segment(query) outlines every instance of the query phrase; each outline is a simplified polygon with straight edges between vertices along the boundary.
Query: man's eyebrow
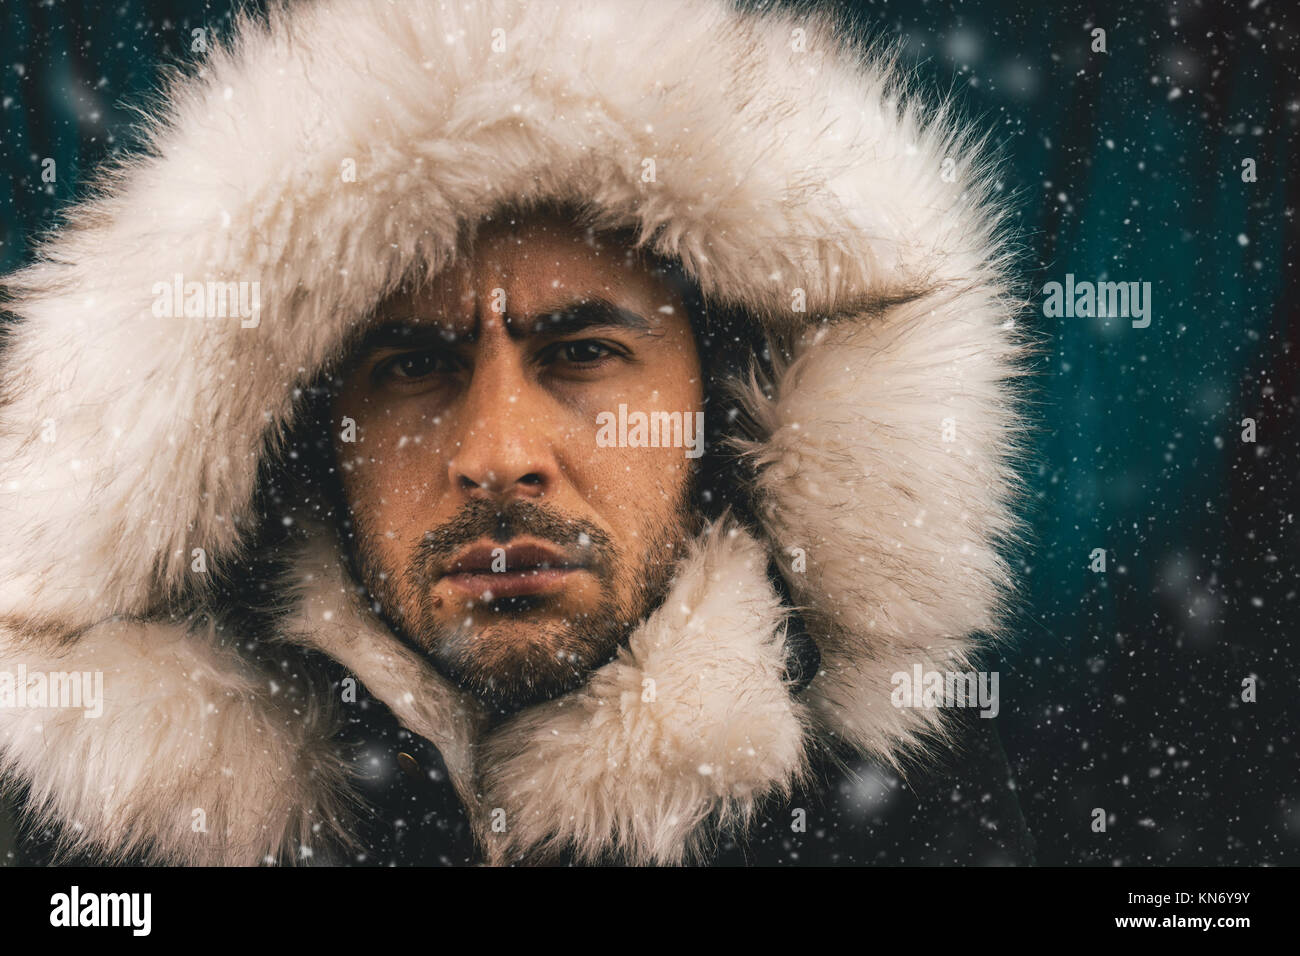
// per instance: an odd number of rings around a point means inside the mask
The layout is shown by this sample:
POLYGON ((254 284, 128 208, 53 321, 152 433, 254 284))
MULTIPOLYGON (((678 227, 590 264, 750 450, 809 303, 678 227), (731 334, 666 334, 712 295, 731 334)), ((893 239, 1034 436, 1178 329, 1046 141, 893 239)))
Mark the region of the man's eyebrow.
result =
POLYGON ((415 319, 387 321, 368 329, 352 351, 356 355, 362 355, 375 350, 386 348, 401 348, 426 347, 435 344, 449 345, 459 341, 473 341, 476 336, 474 332, 462 335, 436 323, 419 321, 415 319))
MULTIPOLYGON (((511 317, 507 311, 507 334, 516 340, 529 336, 563 336, 598 328, 619 328, 650 336, 662 334, 662 329, 639 312, 620 306, 608 299, 598 296, 586 296, 580 299, 536 311, 523 318, 511 317)), ((361 355, 383 348, 415 348, 473 342, 478 338, 478 322, 470 331, 458 332, 437 322, 414 318, 394 319, 374 326, 365 332, 352 354, 361 355)))
POLYGON ((510 336, 517 339, 529 335, 559 336, 572 334, 594 328, 619 328, 647 335, 662 335, 662 330, 643 315, 600 296, 586 296, 581 299, 538 311, 522 319, 508 318, 507 332, 510 336))

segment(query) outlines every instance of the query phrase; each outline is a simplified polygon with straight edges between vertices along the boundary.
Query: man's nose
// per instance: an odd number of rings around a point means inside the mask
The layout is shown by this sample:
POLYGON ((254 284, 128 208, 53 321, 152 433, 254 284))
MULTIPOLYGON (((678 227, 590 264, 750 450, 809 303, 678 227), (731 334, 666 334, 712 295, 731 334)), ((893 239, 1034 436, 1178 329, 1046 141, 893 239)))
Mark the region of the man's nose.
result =
POLYGON ((452 492, 467 498, 541 497, 554 490, 559 473, 546 416, 546 396, 530 386, 520 364, 503 356, 480 364, 474 371, 462 405, 459 446, 448 464, 452 492))

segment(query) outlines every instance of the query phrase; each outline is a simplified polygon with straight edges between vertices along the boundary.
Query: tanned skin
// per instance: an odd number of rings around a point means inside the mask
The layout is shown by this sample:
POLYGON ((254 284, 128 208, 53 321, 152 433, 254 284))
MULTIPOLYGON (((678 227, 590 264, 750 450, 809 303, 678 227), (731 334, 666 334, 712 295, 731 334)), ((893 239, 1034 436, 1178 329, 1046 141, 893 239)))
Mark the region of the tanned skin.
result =
POLYGON ((548 214, 486 223, 457 262, 421 288, 408 288, 383 303, 373 329, 349 362, 332 405, 332 421, 355 420, 355 442, 345 442, 335 427, 335 452, 355 531, 353 559, 372 597, 395 629, 428 653, 438 669, 497 710, 507 712, 570 691, 615 654, 634 626, 662 600, 677 561, 701 521, 691 502, 694 462, 678 447, 599 447, 597 415, 619 409, 692 414, 704 408, 700 360, 687 313, 676 287, 650 261, 613 239, 548 214))

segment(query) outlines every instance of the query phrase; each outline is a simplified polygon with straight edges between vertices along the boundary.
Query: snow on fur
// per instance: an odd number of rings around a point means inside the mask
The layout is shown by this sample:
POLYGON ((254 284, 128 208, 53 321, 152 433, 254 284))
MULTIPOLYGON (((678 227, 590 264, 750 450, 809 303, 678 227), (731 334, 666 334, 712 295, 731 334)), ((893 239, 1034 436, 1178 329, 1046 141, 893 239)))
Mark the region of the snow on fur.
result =
POLYGON ((1007 587, 997 548, 1009 532, 1016 408, 1009 384, 1019 357, 991 177, 975 138, 947 113, 906 96, 892 63, 843 42, 820 16, 738 13, 721 1, 454 3, 324 0, 274 8, 266 22, 241 17, 235 38, 170 87, 146 151, 103 178, 97 195, 76 205, 34 264, 4 282, 14 316, 0 360, 0 670, 56 659, 34 648, 57 642, 59 669, 105 670, 110 710, 98 721, 65 714, 0 713, 0 762, 73 842, 114 857, 145 849, 159 860, 244 863, 292 854, 307 825, 349 797, 321 717, 292 727, 275 708, 253 661, 166 621, 181 601, 202 606, 205 580, 189 571, 195 547, 217 567, 249 546, 258 466, 294 428, 295 392, 340 355, 350 333, 405 274, 442 270, 477 222, 507 202, 579 202, 595 227, 634 227, 654 252, 679 259, 710 299, 740 305, 797 353, 768 396, 752 394, 751 411, 764 430, 750 445, 769 552, 806 547, 809 573, 789 577, 823 650, 824 670, 794 705, 776 673, 774 607, 755 577, 710 578, 707 568, 749 567, 752 549, 697 552, 674 586, 696 608, 718 608, 700 628, 669 604, 584 691, 520 716, 516 738, 474 744, 474 722, 425 664, 369 622, 358 646, 309 603, 345 597, 349 584, 301 564, 284 594, 297 608, 282 637, 343 659, 413 730, 466 751, 453 759, 518 807, 511 856, 569 839, 587 856, 684 860, 714 822, 787 785, 815 735, 833 733, 886 760, 942 731, 938 712, 890 708, 889 675, 909 665, 962 661, 977 649, 973 632, 994 630, 1007 587), (261 323, 154 317, 153 287, 179 274, 187 280, 260 281, 261 323), (681 738, 673 691, 656 711, 631 700, 643 671, 678 687, 687 671, 717 673, 718 683, 696 714, 743 714, 755 724, 681 738), (663 792, 638 772, 612 797, 593 784, 602 766, 632 766, 639 740, 678 785, 663 792), (589 774, 573 798, 538 773, 534 751, 552 728, 562 735, 566 763, 589 774), (190 806, 212 807, 219 827, 205 839, 182 824, 190 806), (945 418, 956 421, 956 442, 941 442, 945 418), (944 159, 956 160, 956 181, 940 176, 944 159), (735 753, 747 733, 756 754, 735 753), (691 761, 718 769, 691 777, 691 761), (808 312, 790 311, 800 289, 808 312))

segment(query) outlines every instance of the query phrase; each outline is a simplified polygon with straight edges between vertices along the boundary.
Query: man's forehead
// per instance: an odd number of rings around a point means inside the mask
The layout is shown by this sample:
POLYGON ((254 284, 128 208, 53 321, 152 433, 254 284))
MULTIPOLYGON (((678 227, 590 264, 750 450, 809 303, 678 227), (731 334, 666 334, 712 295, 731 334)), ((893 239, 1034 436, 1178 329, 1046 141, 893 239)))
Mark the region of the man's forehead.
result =
POLYGON ((589 325, 603 324, 627 327, 647 331, 686 318, 680 296, 670 284, 643 276, 625 283, 568 281, 559 276, 538 282, 504 276, 485 283, 431 283, 418 288, 403 289, 381 302, 374 312, 374 323, 394 323, 433 328, 457 337, 481 335, 485 328, 500 327, 513 337, 555 329, 580 317, 589 325))
POLYGON ((533 322, 555 312, 585 303, 614 303, 628 299, 627 288, 613 282, 597 284, 567 281, 561 276, 539 285, 522 276, 496 275, 485 285, 438 281, 415 288, 403 289, 381 302, 376 312, 381 319, 394 319, 463 330, 478 328, 484 323, 500 322, 508 327, 533 322))
POLYGON ((650 334, 686 317, 681 294, 661 263, 637 250, 628 233, 599 232, 556 215, 501 216, 480 223, 451 262, 436 275, 406 283, 377 306, 368 325, 372 328, 391 325, 441 333, 446 339, 473 340, 495 326, 515 338, 533 334, 556 333, 595 325, 620 326, 650 334))

